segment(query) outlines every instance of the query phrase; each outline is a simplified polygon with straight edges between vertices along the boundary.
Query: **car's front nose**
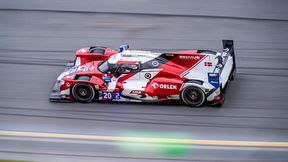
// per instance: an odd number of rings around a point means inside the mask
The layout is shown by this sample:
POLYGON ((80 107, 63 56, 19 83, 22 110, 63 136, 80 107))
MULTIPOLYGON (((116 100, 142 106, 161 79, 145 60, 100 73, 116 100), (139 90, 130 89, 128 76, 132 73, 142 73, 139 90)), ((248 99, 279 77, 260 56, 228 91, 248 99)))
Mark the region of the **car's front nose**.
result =
POLYGON ((70 95, 65 94, 61 94, 60 85, 61 87, 61 84, 65 81, 61 80, 57 80, 52 89, 52 91, 50 95, 50 102, 72 102, 73 100, 70 95))

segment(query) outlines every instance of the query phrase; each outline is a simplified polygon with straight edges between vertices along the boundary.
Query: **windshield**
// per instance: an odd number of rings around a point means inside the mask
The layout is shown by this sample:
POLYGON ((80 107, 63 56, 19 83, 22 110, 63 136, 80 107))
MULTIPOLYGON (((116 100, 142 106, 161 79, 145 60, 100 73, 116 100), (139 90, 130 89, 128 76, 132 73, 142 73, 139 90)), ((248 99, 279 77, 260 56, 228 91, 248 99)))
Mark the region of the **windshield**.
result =
POLYGON ((101 72, 106 73, 114 73, 115 71, 118 67, 118 65, 116 64, 112 64, 108 62, 108 59, 104 61, 98 66, 98 70, 101 72))

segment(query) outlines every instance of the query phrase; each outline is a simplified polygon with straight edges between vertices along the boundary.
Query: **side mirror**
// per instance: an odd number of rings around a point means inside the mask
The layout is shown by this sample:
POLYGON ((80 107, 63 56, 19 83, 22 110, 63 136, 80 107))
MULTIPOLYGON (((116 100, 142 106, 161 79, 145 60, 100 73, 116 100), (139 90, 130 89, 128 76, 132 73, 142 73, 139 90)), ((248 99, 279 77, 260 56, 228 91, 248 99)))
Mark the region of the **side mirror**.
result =
POLYGON ((111 82, 111 77, 110 76, 106 76, 103 78, 104 82, 111 82))

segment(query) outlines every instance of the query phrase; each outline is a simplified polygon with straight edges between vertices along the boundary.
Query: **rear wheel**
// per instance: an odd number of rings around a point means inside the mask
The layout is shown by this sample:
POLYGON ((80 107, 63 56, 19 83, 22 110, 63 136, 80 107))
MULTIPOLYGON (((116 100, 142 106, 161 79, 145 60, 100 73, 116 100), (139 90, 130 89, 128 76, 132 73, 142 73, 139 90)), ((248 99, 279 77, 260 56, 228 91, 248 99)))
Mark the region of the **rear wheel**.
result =
POLYGON ((192 87, 188 87, 183 90, 182 89, 181 95, 181 99, 187 106, 194 107, 200 107, 204 103, 206 98, 204 93, 200 88, 194 87, 190 86, 192 87))

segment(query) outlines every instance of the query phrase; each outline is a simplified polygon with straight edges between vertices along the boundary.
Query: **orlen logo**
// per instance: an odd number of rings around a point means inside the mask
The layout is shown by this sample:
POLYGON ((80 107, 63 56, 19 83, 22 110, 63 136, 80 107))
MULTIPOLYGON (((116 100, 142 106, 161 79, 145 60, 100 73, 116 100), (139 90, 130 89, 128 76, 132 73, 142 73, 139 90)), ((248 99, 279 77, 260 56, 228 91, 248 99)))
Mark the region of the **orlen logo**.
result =
POLYGON ((153 82, 152 87, 155 89, 159 87, 161 89, 167 89, 176 90, 177 89, 177 85, 169 84, 162 84, 154 83, 153 82))
POLYGON ((159 85, 159 84, 155 82, 155 83, 152 84, 152 86, 155 90, 159 85))
POLYGON ((200 58, 200 56, 180 56, 179 55, 180 59, 187 60, 199 60, 200 58))

